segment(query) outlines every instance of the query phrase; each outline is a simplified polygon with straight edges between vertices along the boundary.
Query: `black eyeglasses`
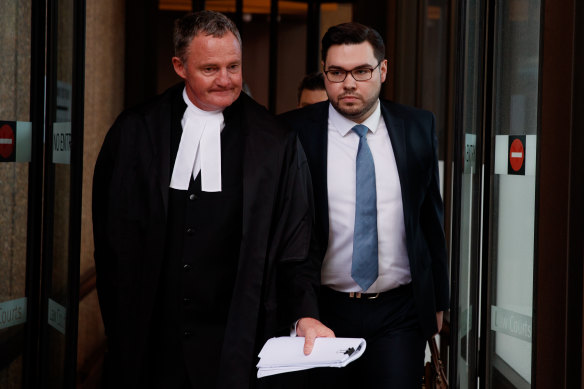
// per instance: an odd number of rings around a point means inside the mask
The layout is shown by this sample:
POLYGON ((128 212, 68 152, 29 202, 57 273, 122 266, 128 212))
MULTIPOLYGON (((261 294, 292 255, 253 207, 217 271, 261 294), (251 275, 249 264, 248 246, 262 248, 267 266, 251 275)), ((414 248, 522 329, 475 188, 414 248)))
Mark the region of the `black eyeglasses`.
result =
POLYGON ((343 82, 346 78, 349 72, 356 81, 367 81, 372 78, 372 74, 375 69, 381 65, 382 60, 373 68, 357 68, 349 71, 342 69, 336 69, 329 70, 324 72, 327 78, 331 82, 338 83, 343 82))

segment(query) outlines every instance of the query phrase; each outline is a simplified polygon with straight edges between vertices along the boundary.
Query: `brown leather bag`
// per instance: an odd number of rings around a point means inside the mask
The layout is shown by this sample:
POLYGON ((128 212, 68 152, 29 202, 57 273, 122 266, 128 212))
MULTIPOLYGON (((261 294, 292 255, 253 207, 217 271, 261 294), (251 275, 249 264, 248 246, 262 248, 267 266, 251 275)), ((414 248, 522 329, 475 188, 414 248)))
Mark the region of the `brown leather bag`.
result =
POLYGON ((423 388, 428 389, 448 389, 449 387, 448 383, 442 362, 440 359, 440 355, 435 338, 428 341, 431 353, 431 362, 427 362, 425 366, 424 383, 423 388))

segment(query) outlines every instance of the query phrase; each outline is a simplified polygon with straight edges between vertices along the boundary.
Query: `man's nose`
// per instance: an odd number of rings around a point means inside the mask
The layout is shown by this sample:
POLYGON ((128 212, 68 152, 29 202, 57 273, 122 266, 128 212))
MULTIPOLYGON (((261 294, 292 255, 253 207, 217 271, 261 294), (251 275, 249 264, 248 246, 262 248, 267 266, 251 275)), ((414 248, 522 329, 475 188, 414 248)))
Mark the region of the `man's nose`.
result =
POLYGON ((221 68, 223 69, 220 69, 216 79, 216 83, 221 86, 225 86, 229 84, 230 82, 229 72, 225 68, 221 68))
POLYGON ((356 82, 351 72, 347 72, 345 79, 342 84, 343 84, 343 88, 348 89, 355 89, 357 80, 356 82))

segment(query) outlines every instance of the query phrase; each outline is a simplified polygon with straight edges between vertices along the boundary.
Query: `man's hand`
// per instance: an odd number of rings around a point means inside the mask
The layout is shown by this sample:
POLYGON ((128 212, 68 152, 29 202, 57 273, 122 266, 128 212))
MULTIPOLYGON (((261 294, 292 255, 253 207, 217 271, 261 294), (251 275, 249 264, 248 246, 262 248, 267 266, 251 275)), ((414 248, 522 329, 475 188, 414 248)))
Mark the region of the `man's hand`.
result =
POLYGON ((438 335, 440 332, 442 327, 443 321, 443 311, 440 311, 436 313, 437 325, 438 330, 436 334, 434 335, 438 335))
POLYGON ((296 330, 298 336, 305 337, 304 350, 303 350, 305 355, 309 355, 311 353, 314 346, 315 339, 318 337, 336 337, 333 331, 321 323, 320 321, 313 318, 306 317, 300 319, 297 324, 296 330))

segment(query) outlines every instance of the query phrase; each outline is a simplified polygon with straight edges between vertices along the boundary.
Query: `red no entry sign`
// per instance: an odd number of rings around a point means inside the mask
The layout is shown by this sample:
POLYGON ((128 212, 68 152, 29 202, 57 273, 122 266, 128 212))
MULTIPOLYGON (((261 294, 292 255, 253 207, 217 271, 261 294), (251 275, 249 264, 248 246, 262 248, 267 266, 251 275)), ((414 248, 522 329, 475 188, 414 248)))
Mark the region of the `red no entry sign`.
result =
POLYGON ((14 161, 15 141, 15 122, 9 123, 5 122, 0 124, 0 161, 14 161))
POLYGON ((523 136, 509 136, 509 155, 508 174, 525 175, 525 142, 526 138, 523 134, 523 136))

